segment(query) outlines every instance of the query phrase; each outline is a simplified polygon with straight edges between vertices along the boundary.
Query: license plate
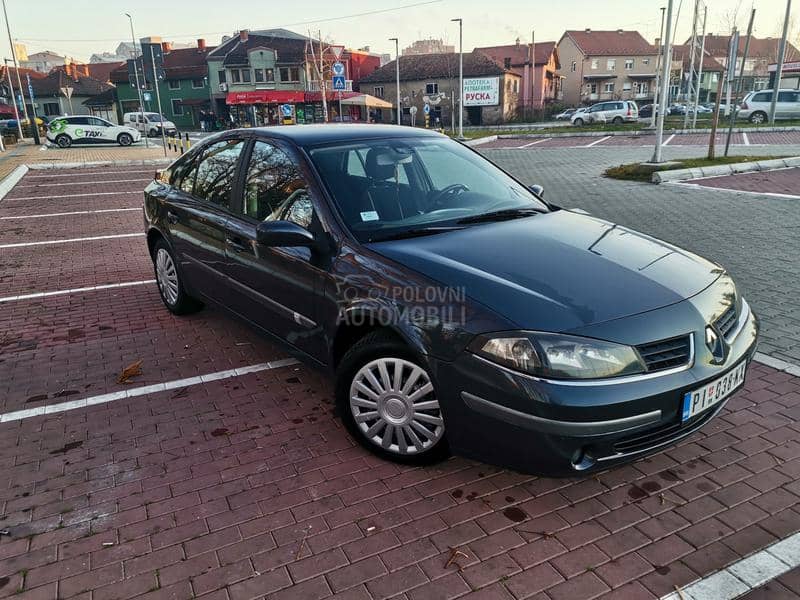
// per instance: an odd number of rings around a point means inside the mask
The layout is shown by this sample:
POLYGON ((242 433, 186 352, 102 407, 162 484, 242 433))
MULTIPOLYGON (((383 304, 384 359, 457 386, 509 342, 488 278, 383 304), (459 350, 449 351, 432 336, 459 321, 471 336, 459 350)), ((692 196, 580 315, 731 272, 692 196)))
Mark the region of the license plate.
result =
POLYGON ((745 360, 726 374, 700 388, 685 394, 683 400, 682 423, 719 403, 734 393, 744 382, 746 366, 745 360))

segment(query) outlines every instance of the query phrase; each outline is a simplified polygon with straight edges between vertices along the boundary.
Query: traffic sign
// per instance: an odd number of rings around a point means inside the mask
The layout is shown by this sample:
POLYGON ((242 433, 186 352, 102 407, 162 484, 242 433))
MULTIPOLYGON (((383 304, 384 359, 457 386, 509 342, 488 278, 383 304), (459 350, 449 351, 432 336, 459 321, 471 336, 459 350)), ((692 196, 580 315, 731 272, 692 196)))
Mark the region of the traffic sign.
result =
POLYGON ((151 93, 149 92, 144 92, 143 95, 143 100, 147 102, 151 101, 152 97, 151 93))
POLYGON ((289 104, 284 104, 282 105, 281 106, 281 111, 283 116, 286 117, 291 117, 292 115, 292 106, 289 104))
POLYGON ((344 49, 344 46, 338 45, 331 45, 329 48, 330 50, 334 55, 337 60, 340 58, 344 49))
POLYGON ((339 62, 335 62, 332 67, 333 75, 336 76, 344 76, 345 74, 345 67, 343 63, 339 62))
POLYGON ((332 78, 333 90, 336 91, 344 91, 346 88, 345 76, 335 76, 332 78))
POLYGON ((426 103, 424 106, 424 111, 425 115, 429 115, 430 113, 430 105, 426 103))

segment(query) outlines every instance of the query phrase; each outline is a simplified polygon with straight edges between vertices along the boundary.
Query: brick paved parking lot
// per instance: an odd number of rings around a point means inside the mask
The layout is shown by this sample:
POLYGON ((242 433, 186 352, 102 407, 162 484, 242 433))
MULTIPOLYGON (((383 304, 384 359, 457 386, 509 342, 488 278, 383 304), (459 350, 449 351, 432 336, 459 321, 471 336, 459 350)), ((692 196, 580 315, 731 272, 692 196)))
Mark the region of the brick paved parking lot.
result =
MULTIPOLYGON (((754 362, 745 385, 713 422, 678 446, 639 462, 586 478, 550 479, 518 474, 458 458, 430 468, 406 468, 383 462, 354 445, 334 414, 328 381, 212 307, 185 319, 171 316, 159 301, 141 229, 141 192, 152 169, 110 167, 28 174, 0 205, 0 531, 0 598, 113 600, 122 598, 240 600, 265 597, 307 599, 508 599, 658 598, 800 530, 800 379, 754 362), (140 360, 142 372, 119 384, 120 373, 140 360), (64 241, 127 234, 132 237, 64 241)), ((750 596, 774 598, 800 595, 800 574, 794 570, 750 596)), ((492 155, 512 169, 530 169, 544 153, 492 155)), ((569 170, 575 187, 590 179, 593 165, 569 170)))
POLYGON ((800 168, 789 168, 760 172, 744 173, 720 177, 713 177, 687 181, 686 183, 713 188, 752 192, 760 194, 778 194, 800 199, 800 168))

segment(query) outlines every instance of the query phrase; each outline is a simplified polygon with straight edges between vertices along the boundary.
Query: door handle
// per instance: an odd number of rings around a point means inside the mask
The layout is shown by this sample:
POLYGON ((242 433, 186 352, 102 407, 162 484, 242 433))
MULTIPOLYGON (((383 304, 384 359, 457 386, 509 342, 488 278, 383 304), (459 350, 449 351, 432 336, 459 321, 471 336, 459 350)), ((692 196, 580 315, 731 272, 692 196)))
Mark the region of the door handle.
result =
POLYGON ((226 237, 226 243, 234 252, 239 253, 247 251, 247 247, 242 243, 240 239, 236 238, 236 239, 230 237, 226 237))
POLYGON ((179 216, 175 213, 171 211, 167 211, 167 221, 171 224, 177 224, 179 221, 179 216))

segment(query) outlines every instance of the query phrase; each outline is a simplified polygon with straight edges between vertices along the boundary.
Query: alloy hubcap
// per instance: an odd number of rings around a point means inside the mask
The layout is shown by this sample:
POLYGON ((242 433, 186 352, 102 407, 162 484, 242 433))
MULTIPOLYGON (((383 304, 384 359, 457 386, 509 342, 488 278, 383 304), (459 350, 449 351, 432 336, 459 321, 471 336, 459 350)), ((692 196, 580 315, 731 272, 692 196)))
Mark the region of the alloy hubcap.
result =
POLYGON ((444 433, 444 425, 440 407, 431 382, 425 370, 412 362, 397 358, 381 358, 364 365, 353 378, 350 389, 350 408, 358 428, 371 442, 391 452, 403 455, 419 454, 435 446, 441 439, 444 433))
POLYGON ((174 263, 169 253, 164 248, 160 248, 157 253, 156 258, 156 271, 159 288, 162 296, 167 302, 171 306, 177 302, 179 290, 178 277, 174 263))

